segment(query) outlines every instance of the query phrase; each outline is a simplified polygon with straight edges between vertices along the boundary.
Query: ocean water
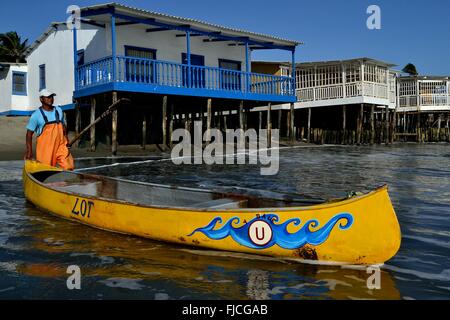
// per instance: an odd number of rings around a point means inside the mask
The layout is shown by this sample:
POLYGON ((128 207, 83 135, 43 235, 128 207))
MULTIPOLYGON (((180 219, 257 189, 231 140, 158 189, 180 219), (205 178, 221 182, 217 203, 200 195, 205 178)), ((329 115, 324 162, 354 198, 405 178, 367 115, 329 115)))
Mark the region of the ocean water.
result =
POLYGON ((0 161, 0 299, 251 299, 450 299, 450 144, 397 144, 389 146, 313 146, 280 150, 280 172, 273 176, 261 176, 258 165, 175 165, 169 160, 153 158, 81 159, 76 161, 77 168, 98 167, 88 172, 141 181, 268 195, 275 193, 296 193, 323 198, 344 196, 350 191, 367 191, 383 184, 389 184, 389 192, 401 226, 403 243, 396 256, 382 266, 380 289, 369 289, 365 282, 370 275, 364 268, 312 265, 259 256, 196 249, 111 233, 61 219, 38 210, 24 199, 21 178, 23 161, 0 161), (67 268, 72 265, 80 266, 81 273, 81 290, 68 290, 66 284, 68 276, 67 268))

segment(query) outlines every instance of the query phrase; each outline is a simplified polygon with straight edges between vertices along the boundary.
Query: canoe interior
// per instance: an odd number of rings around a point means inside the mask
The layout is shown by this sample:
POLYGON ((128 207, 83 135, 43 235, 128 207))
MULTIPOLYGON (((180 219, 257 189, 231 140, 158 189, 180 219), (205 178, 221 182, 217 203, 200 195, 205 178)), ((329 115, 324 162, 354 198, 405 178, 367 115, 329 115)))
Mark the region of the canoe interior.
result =
POLYGON ((279 197, 267 198, 235 193, 224 193, 198 189, 151 184, 151 183, 134 182, 94 175, 76 173, 63 171, 40 171, 30 174, 37 180, 49 188, 67 193, 91 197, 123 201, 128 203, 146 206, 181 208, 205 210, 211 209, 260 208, 294 207, 324 203, 324 199, 303 198, 299 195, 283 195, 279 197))

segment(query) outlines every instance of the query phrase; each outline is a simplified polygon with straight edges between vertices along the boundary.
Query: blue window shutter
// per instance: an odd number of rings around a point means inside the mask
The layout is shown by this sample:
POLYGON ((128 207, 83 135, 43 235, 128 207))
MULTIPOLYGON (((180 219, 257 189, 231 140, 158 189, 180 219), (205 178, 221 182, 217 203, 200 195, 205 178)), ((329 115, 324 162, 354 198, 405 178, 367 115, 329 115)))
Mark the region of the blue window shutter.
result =
POLYGON ((27 78, 27 73, 25 72, 21 72, 13 71, 12 74, 12 94, 15 95, 27 95, 27 84, 26 86, 27 78))
POLYGON ((45 89, 46 87, 46 79, 45 68, 45 64, 43 64, 39 66, 39 90, 45 89))

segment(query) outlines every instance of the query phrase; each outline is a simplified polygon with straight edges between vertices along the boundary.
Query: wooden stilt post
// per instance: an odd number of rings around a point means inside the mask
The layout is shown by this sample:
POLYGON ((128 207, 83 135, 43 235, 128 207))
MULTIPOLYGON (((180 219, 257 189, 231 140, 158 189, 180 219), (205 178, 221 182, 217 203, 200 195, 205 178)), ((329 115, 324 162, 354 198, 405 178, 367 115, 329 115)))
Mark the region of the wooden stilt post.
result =
POLYGON ((358 146, 361 142, 362 130, 362 118, 363 108, 363 104, 361 104, 360 109, 360 110, 357 114, 356 131, 356 142, 358 146))
POLYGON ((145 111, 143 111, 142 116, 142 143, 141 148, 145 150, 146 146, 147 128, 147 117, 145 111))
POLYGON ((308 113, 307 130, 307 142, 310 143, 311 141, 311 115, 312 111, 311 108, 308 108, 308 113))
POLYGON ((375 105, 373 105, 371 106, 370 117, 370 128, 371 126, 370 133, 370 144, 372 144, 373 145, 375 141, 375 124, 374 113, 375 105))
POLYGON ((270 149, 271 145, 271 140, 272 136, 271 134, 272 126, 271 115, 272 107, 271 109, 271 104, 269 101, 268 105, 267 114, 267 136, 268 146, 270 149))
POLYGON ((223 116, 223 130, 226 131, 228 126, 227 125, 227 115, 222 112, 223 116))
POLYGON ((441 123, 441 114, 438 115, 437 131, 437 140, 439 143, 440 139, 441 123))
POLYGON ((391 137, 390 141, 391 145, 395 140, 396 138, 396 131, 398 118, 397 120, 397 114, 396 109, 394 109, 392 115, 392 120, 391 133, 391 137))
MULTIPOLYGON (((403 133, 406 134, 404 133, 408 133, 410 132, 406 130, 408 130, 407 122, 408 116, 407 118, 407 114, 406 111, 403 115, 403 133)), ((406 136, 407 135, 403 136, 406 137, 406 136)))
MULTIPOLYGON (((117 138, 117 131, 118 115, 118 111, 116 107, 112 113, 112 136, 111 141, 112 139, 111 149, 112 155, 116 155, 117 153, 117 145, 118 147, 117 138)), ((118 102, 117 101, 117 93, 115 90, 112 94, 112 103, 118 102)))
POLYGON ((421 126, 420 119, 421 121, 421 116, 419 111, 417 111, 417 117, 416 126, 417 142, 422 142, 421 135, 421 126))
MULTIPOLYGON (((75 132, 76 136, 80 133, 81 129, 81 112, 79 102, 78 100, 75 100, 75 132)), ((78 147, 79 145, 79 139, 76 143, 75 141, 75 146, 78 147)))
POLYGON ((244 105, 243 101, 241 101, 239 107, 239 128, 243 130, 244 130, 244 105))
POLYGON ((385 106, 385 143, 386 145, 389 144, 389 132, 390 116, 389 107, 387 106, 385 106))
POLYGON ((343 132, 341 144, 345 144, 346 143, 346 139, 347 135, 346 134, 346 105, 343 105, 342 114, 342 124, 343 132))
POLYGON ((278 111, 278 123, 277 128, 279 131, 279 135, 281 138, 281 133, 282 117, 282 111, 281 107, 278 111))
POLYGON ((170 118, 169 127, 169 147, 172 148, 172 135, 173 131, 174 115, 174 103, 175 102, 171 101, 170 108, 170 113, 169 120, 170 118))
POLYGON ((296 133, 294 131, 294 111, 295 113, 294 107, 294 103, 291 103, 290 105, 289 118, 289 136, 292 142, 295 141, 296 137, 296 133))
MULTIPOLYGON (((91 100, 90 117, 90 123, 92 123, 95 121, 96 117, 95 118, 96 108, 96 99, 93 95, 90 99, 91 100)), ((95 139, 95 125, 93 125, 90 129, 90 149, 93 153, 94 152, 96 148, 95 139)))
POLYGON ((259 113, 258 111, 259 121, 259 130, 263 129, 262 128, 262 111, 260 111, 259 113))
POLYGON ((210 98, 208 99, 207 100, 207 121, 206 126, 207 134, 206 139, 208 144, 210 139, 210 134, 209 130, 211 129, 212 113, 212 99, 210 98))
POLYGON ((450 142, 450 128, 449 124, 450 120, 450 113, 447 114, 446 123, 446 136, 447 134, 446 141, 449 142, 450 142))
POLYGON ((162 137, 163 137, 162 141, 162 145, 165 146, 167 143, 167 95, 163 96, 162 109, 162 137))
MULTIPOLYGON (((239 110, 239 129, 245 130, 244 125, 244 104, 243 100, 240 101, 239 110)), ((239 144, 245 148, 245 136, 243 133, 240 137, 240 139, 239 144)))

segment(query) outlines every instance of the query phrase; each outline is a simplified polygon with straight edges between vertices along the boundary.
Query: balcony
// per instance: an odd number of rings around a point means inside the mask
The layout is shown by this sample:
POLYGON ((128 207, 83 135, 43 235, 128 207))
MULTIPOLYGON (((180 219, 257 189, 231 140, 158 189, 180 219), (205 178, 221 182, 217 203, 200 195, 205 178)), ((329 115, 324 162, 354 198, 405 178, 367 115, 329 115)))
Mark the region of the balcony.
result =
POLYGON ((276 102, 295 102, 294 84, 292 77, 261 74, 223 69, 214 67, 190 65, 164 61, 123 56, 116 56, 114 60, 112 57, 106 57, 77 67, 75 77, 75 98, 111 91, 120 91, 204 97, 213 98, 222 98, 276 102))

